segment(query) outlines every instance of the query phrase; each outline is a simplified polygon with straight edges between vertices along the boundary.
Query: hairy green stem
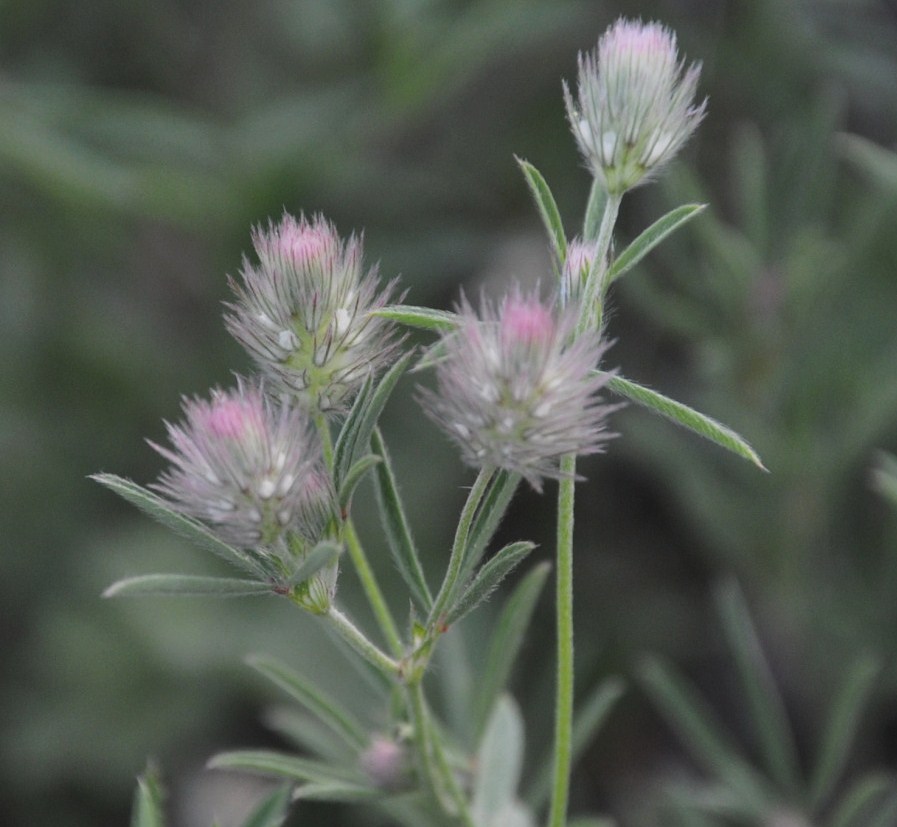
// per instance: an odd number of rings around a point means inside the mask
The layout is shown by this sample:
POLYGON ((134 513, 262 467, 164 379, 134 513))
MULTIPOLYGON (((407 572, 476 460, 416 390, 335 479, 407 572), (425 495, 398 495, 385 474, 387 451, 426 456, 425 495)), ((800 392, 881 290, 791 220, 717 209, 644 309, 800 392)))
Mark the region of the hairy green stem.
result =
MULTIPOLYGON (((576 454, 568 454, 561 459, 560 467, 563 477, 559 484, 558 503, 556 597, 557 664, 554 757, 552 794, 547 827, 562 827, 566 824, 572 757, 572 736, 574 693, 573 551, 576 454)), ((622 198, 621 194, 608 194, 596 241, 595 255, 586 280, 574 336, 579 337, 593 326, 600 332, 603 321, 607 266, 606 259, 622 198)))
POLYGON ((495 471, 492 466, 484 466, 479 472, 460 516, 454 540, 447 572, 430 614, 429 623, 439 622, 456 590, 466 554, 470 529, 476 513, 495 471))
POLYGON ((573 645, 574 645, 572 580, 573 576, 573 544, 576 455, 570 454, 562 457, 561 470, 566 476, 559 483, 557 541, 556 603, 557 621, 557 661, 553 789, 548 824, 552 827, 564 827, 566 816, 571 765, 574 683, 573 645))
POLYGON ((438 735, 434 730, 420 681, 415 681, 407 687, 409 706, 414 731, 416 748, 420 759, 420 768, 423 784, 446 814, 459 818, 465 827, 475 827, 469 809, 468 803, 448 763, 438 735))
POLYGON ((400 671, 400 663, 383 652, 358 629, 347 616, 334 606, 331 606, 323 616, 337 633, 357 652, 369 662, 391 679, 396 679, 400 671))

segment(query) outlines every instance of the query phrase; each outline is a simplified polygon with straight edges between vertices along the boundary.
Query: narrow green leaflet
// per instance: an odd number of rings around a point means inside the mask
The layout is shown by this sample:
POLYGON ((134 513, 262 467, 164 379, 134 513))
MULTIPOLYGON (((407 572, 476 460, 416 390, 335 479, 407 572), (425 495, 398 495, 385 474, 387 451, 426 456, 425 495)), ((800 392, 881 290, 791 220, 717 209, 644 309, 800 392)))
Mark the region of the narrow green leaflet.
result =
POLYGON ((494 476, 479 508, 470 529, 461 576, 462 583, 467 580, 475 567, 479 562, 502 520, 520 481, 520 475, 501 469, 494 476))
POLYGON ((169 528, 182 537, 230 562, 259 575, 266 575, 259 565, 244 552, 225 543, 219 539, 201 523, 175 511, 157 495, 129 480, 110 474, 95 474, 91 478, 115 492, 149 516, 169 528))
POLYGON ((892 455, 884 453, 880 455, 878 467, 873 471, 873 481, 876 489, 893 504, 897 507, 897 459, 892 455))
POLYGON ((367 450, 374 428, 394 388, 413 357, 413 352, 409 351, 400 358, 381 378, 378 384, 366 383, 354 404, 338 436, 334 451, 334 476, 337 490, 340 490, 351 468, 360 457, 362 452, 367 450))
POLYGON ((325 783, 338 782, 363 783, 363 778, 360 773, 355 773, 312 759, 266 750, 243 750, 223 753, 215 756, 207 763, 210 769, 229 769, 275 776, 292 781, 325 783))
POLYGON ((517 585, 506 600, 492 635, 485 663, 485 670, 479 681, 479 690, 476 696, 473 712, 475 733, 482 733, 496 701, 504 689, 521 646, 533 612, 550 570, 550 563, 544 562, 535 566, 517 585))
POLYGON ((296 585, 309 579, 323 568, 335 562, 343 551, 343 546, 328 539, 317 544, 298 567, 290 578, 290 585, 296 585))
MULTIPOLYGON (((574 715, 571 754, 571 766, 574 766, 591 743, 625 690, 625 683, 619 678, 611 677, 602 681, 576 709, 574 715)), ((552 772, 553 768, 552 757, 547 755, 533 783, 528 787, 526 799, 535 810, 541 808, 548 799, 551 791, 552 772)))
POLYGON ((477 772, 475 777, 471 811, 476 825, 491 825, 498 814, 511 808, 515 798, 522 768, 524 748, 524 727, 522 717, 516 703, 507 695, 503 695, 499 699, 486 727, 477 755, 477 772))
POLYGON ((163 814, 163 791, 157 774, 152 767, 148 767, 146 771, 137 779, 138 786, 134 796, 130 825, 134 827, 165 827, 165 822, 163 814))
POLYGON ((252 656, 246 660, 252 667, 268 678, 301 704, 318 719, 346 741, 348 745, 357 750, 362 749, 367 745, 367 734, 359 722, 346 710, 314 686, 302 676, 271 657, 265 656, 252 656))
POLYGON ((725 782, 739 797, 744 806, 759 818, 763 818, 772 799, 762 780, 739 753, 719 727, 712 713, 686 682, 658 659, 650 658, 645 661, 640 670, 643 685, 663 716, 688 746, 693 756, 698 760, 717 778, 725 782))
POLYGON ((243 827, 280 827, 286 820, 292 797, 292 788, 288 785, 283 785, 265 799, 261 803, 251 814, 246 822, 244 822, 243 827))
POLYGON ((583 228, 583 237, 585 242, 595 242, 598 237, 608 198, 607 192, 600 180, 595 176, 592 183, 586 209, 583 228))
POLYGON ((869 823, 867 816, 874 806, 878 802, 890 791, 894 791, 894 780, 885 773, 881 772, 876 772, 863 776, 855 781, 840 799, 830 820, 830 827, 860 827, 869 823))
POLYGON ((455 313, 423 307, 404 305, 393 305, 374 310, 372 314, 409 327, 438 332, 450 330, 458 326, 458 317, 455 313))
POLYGON ((846 763, 853 740, 856 734, 864 707, 879 672, 879 666, 876 659, 868 655, 862 655, 849 671, 844 684, 834 700, 830 716, 825 729, 818 759, 811 775, 810 800, 814 807, 821 805, 830 795, 846 763))
POLYGON ((530 163, 520 158, 515 158, 523 173, 543 223, 550 239, 558 268, 562 267, 567 255, 567 241, 560 214, 557 205, 548 185, 541 173, 530 163))
POLYGON ((376 469, 375 476, 375 489, 382 522, 394 563, 413 596, 425 613, 429 613, 433 604, 433 598, 425 578, 418 551, 413 539, 398 490, 387 449, 379 429, 375 428, 372 437, 371 447, 373 451, 381 460, 376 469))
POLYGON ((607 379, 607 388, 620 396, 645 407, 732 452, 751 462, 761 470, 768 471, 754 449, 739 435, 731 429, 683 404, 620 376, 599 370, 595 372, 607 379))
POLYGON ((700 213, 706 208, 706 204, 690 204, 681 206, 671 211, 656 221, 635 238, 627 248, 616 257, 607 274, 607 284, 611 283, 635 266, 650 252, 671 234, 700 213))
POLYGON ((354 463, 348 471, 340 487, 338 495, 339 506, 344 510, 348 509, 353 494, 358 485, 363 479, 367 472, 381 461, 380 457, 368 454, 363 456, 354 463))
POLYGON ((455 604, 446 613, 446 624, 451 625, 459 621, 488 599, 504 578, 525 559, 536 546, 530 542, 522 541, 509 544, 498 552, 483 566, 455 604))
POLYGON ((718 587, 715 595, 724 630, 732 649, 741 683, 746 695, 747 705, 770 776, 785 789, 794 792, 800 787, 797 753, 790 724, 770 669, 766 660, 742 593, 733 579, 718 587))
POLYGON ((254 580, 171 574, 151 574, 122 579, 107 588, 103 593, 103 597, 162 596, 243 596, 273 593, 271 584, 254 580))
POLYGON ((306 800, 351 803, 382 797, 384 793, 377 789, 362 785, 343 782, 329 782, 327 783, 309 783, 297 788, 294 793, 294 799, 299 800, 306 800))

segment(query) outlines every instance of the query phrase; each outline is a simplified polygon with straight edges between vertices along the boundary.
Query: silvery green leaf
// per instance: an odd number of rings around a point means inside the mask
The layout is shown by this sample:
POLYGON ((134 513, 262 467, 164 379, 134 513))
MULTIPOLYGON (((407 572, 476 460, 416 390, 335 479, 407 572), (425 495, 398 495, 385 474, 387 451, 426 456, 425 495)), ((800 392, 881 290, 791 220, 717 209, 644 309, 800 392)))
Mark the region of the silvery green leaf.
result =
POLYGON ((600 370, 595 372, 607 378, 606 387, 616 394, 645 407, 732 452, 751 462, 763 471, 767 470, 755 451, 740 435, 721 423, 657 392, 617 375, 600 370))
POLYGON ((458 316, 451 312, 422 307, 403 305, 391 305, 373 311, 373 315, 379 316, 407 326, 425 330, 441 332, 452 329, 458 325, 458 316))
POLYGON ((464 564, 460 574, 462 582, 468 578, 481 559, 488 545, 503 518, 520 481, 520 475, 506 470, 500 470, 494 476, 472 523, 464 556, 464 564))
POLYGON ((885 497, 893 504, 897 507, 897 458, 890 454, 882 453, 879 458, 879 464, 873 472, 873 480, 876 490, 885 497))
POLYGON ((375 455, 367 454, 358 459, 349 469, 341 484, 338 496, 339 505, 345 511, 348 507, 355 490, 364 477, 367 472, 381 461, 381 458, 375 455))
POLYGON ((516 542, 506 546, 496 553, 479 571, 461 595, 455 605, 447 611, 445 621, 448 626, 458 622, 488 599, 501 582, 536 546, 530 542, 516 542))
POLYGON ((309 579, 322 569, 336 561, 343 552, 343 546, 333 541, 325 540, 317 544, 297 568, 290 578, 290 585, 296 585, 309 579))
POLYGON ((254 580, 173 574, 150 574, 122 579, 108 587, 103 593, 103 597, 164 596, 241 596, 267 594, 272 594, 272 585, 254 580))
POLYGON ((258 574, 266 574, 255 560, 243 551, 224 543, 200 522, 175 511, 159 496, 129 480, 110 474, 95 474, 91 478, 113 491, 151 517, 166 526, 185 539, 204 549, 212 552, 231 563, 258 574))
POLYGON ((294 793, 294 800, 328 801, 332 802, 353 803, 384 796, 382 791, 371 787, 345 782, 337 782, 317 783, 313 782, 298 787, 294 793))
POLYGON ((375 471, 375 488, 379 510, 393 560, 400 574, 424 613, 429 613, 433 603, 433 598, 425 578, 418 551, 412 536, 399 493, 386 446, 379 429, 375 428, 372 437, 372 450, 381 460, 375 471))
POLYGON ((516 703, 507 695, 503 695, 498 701, 486 727, 477 755, 477 771, 474 779, 471 811, 476 824, 492 827, 495 817, 513 805, 522 767, 524 746, 524 736, 523 721, 516 703))
POLYGON ((138 785, 134 795, 131 818, 131 827, 165 827, 165 821, 163 815, 163 792, 156 772, 150 767, 137 779, 138 785))
POLYGON ((591 186, 586 208, 583 229, 583 241, 588 242, 593 242, 597 240, 606 206, 608 195, 603 183, 595 176, 591 186))
POLYGON ((630 245, 618 255, 608 270, 607 281, 608 285, 631 269, 666 238, 705 209, 706 204, 691 204, 678 207, 653 223, 633 240, 630 245))
POLYGON ((293 781, 306 782, 356 782, 361 783, 363 779, 360 773, 354 773, 313 759, 265 750, 243 750, 222 753, 215 756, 207 763, 210 769, 228 769, 274 776, 293 781))
POLYGON ((558 268, 562 267, 567 255, 567 240, 561 217, 555 200, 546 181, 539 171, 530 163, 520 158, 515 158, 523 173, 541 218, 549 237, 554 255, 555 263, 558 268))

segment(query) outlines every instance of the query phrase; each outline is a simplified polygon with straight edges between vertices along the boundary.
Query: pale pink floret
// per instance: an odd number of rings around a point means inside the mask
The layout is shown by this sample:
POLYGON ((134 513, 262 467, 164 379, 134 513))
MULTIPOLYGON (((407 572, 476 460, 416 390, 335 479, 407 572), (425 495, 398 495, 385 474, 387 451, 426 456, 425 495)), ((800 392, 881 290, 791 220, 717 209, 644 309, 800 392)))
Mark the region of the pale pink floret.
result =
POLYGON ((304 220, 297 221, 291 216, 286 216, 274 238, 274 246, 280 256, 295 268, 299 269, 323 263, 332 257, 339 244, 339 240, 332 226, 320 221, 310 223, 304 220))
POLYGON ((197 426, 207 428, 210 433, 217 437, 227 438, 236 441, 244 440, 248 438, 258 438, 264 428, 264 409, 259 397, 236 398, 221 396, 207 408, 200 408, 197 412, 197 426))
POLYGON ((596 335, 587 334, 570 343, 574 316, 568 313, 558 316, 535 296, 526 296, 515 290, 497 306, 484 303, 479 315, 462 299, 458 328, 445 334, 441 343, 441 357, 436 363, 437 394, 424 389, 421 394, 425 409, 460 447, 463 460, 474 467, 494 466, 521 474, 538 490, 544 477, 560 478, 559 459, 567 453, 588 454, 600 451, 609 436, 604 427, 609 408, 600 401, 599 392, 606 380, 594 373, 605 347, 596 335))

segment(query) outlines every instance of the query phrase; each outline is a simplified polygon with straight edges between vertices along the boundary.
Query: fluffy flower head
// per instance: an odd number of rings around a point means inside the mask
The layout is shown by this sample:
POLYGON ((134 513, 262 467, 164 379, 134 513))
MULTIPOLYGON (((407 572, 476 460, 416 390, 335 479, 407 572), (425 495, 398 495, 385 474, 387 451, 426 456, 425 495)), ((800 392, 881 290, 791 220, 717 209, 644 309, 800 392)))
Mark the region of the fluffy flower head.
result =
POLYGON ((154 487, 183 513, 203 521, 225 541, 241 547, 275 547, 287 531, 305 534, 318 529, 321 494, 320 448, 307 425, 306 417, 297 409, 271 403, 264 395, 261 387, 242 384, 230 391, 213 390, 210 399, 184 399, 183 407, 185 418, 181 424, 166 424, 171 447, 152 446, 172 464, 154 487))
POLYGON ((515 290, 496 307, 485 303, 479 317, 465 300, 459 308, 460 326, 442 338, 442 356, 436 364, 437 392, 421 391, 425 408, 460 447, 464 461, 475 467, 491 465, 520 473, 538 490, 543 477, 559 478, 558 460, 566 453, 596 453, 608 437, 603 425, 609 408, 601 404, 598 393, 604 381, 593 373, 605 347, 589 333, 569 344, 574 318, 568 314, 558 319, 552 309, 534 296, 526 296, 515 290))
POLYGON ((262 370, 278 387, 298 397, 304 407, 314 412, 344 409, 367 376, 383 367, 394 354, 397 345, 389 323, 369 313, 389 301, 390 287, 379 293, 375 268, 363 274, 361 238, 355 236, 341 241, 333 225, 320 216, 297 219, 285 213, 280 223, 255 230, 252 241, 259 261, 257 267, 244 260, 241 283, 231 281, 236 298, 225 321, 230 332, 244 346, 262 370))
POLYGON ((646 24, 621 18, 603 34, 595 51, 580 55, 576 101, 565 86, 565 97, 569 120, 581 151, 596 176, 603 181, 608 191, 619 195, 638 184, 672 158, 691 135, 705 114, 706 101, 693 104, 701 66, 693 64, 687 68, 678 56, 675 34, 657 22, 646 24))

